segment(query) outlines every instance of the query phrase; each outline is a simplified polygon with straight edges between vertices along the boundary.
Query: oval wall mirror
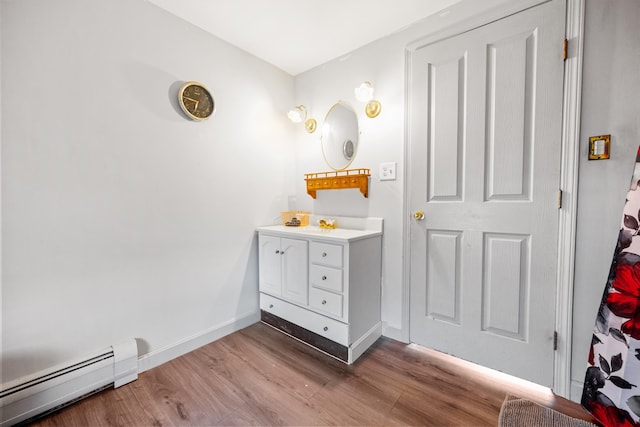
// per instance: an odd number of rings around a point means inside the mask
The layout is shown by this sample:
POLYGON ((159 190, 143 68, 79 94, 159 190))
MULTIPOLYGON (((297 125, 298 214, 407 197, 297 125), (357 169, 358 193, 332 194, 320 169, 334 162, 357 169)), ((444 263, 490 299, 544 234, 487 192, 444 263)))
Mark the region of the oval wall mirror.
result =
POLYGON ((358 119, 356 113, 351 105, 343 101, 338 101, 329 110, 325 117, 321 133, 321 145, 324 158, 329 167, 335 170, 342 170, 347 168, 356 156, 359 138, 359 132, 358 119))

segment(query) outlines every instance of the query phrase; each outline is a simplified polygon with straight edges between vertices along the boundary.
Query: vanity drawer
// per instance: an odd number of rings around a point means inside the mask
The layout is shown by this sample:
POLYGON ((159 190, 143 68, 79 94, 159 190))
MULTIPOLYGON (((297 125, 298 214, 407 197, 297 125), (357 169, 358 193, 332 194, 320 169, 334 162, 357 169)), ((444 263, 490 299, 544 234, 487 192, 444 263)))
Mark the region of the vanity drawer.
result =
POLYGON ((310 281, 312 285, 334 291, 335 292, 342 293, 343 289, 343 270, 334 268, 311 264, 310 269, 310 281))
POLYGON ((317 310, 325 312, 334 316, 341 317, 343 316, 343 309, 342 304, 344 298, 340 295, 336 294, 316 288, 311 287, 309 291, 309 306, 317 310))
POLYGON ((260 293, 260 307, 261 309, 315 333, 328 339, 348 347, 350 345, 349 340, 349 325, 295 305, 266 294, 260 293))
POLYGON ((334 267, 342 268, 343 264, 343 245, 338 245, 311 241, 310 244, 310 259, 311 263, 326 265, 334 267))

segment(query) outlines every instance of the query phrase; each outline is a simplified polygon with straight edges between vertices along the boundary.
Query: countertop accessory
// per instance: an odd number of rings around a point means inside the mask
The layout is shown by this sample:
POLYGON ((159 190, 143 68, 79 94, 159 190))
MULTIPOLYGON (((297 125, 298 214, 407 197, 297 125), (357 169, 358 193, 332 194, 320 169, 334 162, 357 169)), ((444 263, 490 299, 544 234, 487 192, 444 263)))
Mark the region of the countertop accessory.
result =
POLYGON ((284 211, 286 212, 281 212, 283 225, 288 226, 300 227, 301 226, 307 226, 309 222, 309 218, 310 212, 302 211, 284 211))
POLYGON ((337 227, 337 221, 334 219, 329 219, 321 218, 318 222, 319 227, 322 229, 336 229, 337 227))

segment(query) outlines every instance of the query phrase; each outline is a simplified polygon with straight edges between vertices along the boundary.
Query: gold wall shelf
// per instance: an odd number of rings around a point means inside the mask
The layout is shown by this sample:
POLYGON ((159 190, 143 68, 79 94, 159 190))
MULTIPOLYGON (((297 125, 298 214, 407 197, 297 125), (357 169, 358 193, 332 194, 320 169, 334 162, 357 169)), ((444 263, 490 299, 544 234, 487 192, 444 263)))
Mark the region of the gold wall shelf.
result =
POLYGON ((356 169, 305 174, 305 179, 307 186, 307 192, 311 197, 315 199, 317 190, 328 190, 339 189, 358 188, 365 198, 368 198, 368 186, 370 174, 370 169, 364 168, 356 169))

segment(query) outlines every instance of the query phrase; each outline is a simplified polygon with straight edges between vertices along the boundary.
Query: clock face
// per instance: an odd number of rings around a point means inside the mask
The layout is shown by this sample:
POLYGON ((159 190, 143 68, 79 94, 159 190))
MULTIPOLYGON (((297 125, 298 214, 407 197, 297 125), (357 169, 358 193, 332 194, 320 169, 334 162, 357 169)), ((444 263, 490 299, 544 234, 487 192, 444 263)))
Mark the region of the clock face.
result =
POLYGON ((179 101, 180 105, 189 118, 196 120, 204 120, 210 117, 213 113, 215 109, 215 104, 212 96, 205 86, 200 83, 191 81, 183 84, 178 94, 179 101))

